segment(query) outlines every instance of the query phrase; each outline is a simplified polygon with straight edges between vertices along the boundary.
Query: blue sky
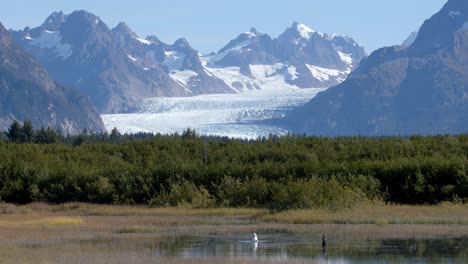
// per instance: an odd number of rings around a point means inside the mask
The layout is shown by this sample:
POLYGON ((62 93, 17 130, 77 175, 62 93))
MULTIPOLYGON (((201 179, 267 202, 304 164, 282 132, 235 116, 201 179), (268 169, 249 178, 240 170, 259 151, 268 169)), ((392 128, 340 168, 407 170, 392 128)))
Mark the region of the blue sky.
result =
POLYGON ((143 37, 153 33, 163 41, 171 43, 180 37, 186 37, 193 47, 204 53, 218 50, 239 34, 255 26, 259 31, 275 37, 281 33, 295 21, 301 22, 318 31, 326 33, 341 33, 352 37, 369 52, 377 48, 400 43, 413 31, 417 30, 423 22, 442 7, 446 0, 394 0, 390 1, 372 0, 268 0, 239 0, 235 1, 213 0, 107 0, 81 0, 77 1, 49 0, 34 1, 26 0, 9 0, 3 2, 0 11, 0 20, 7 28, 20 29, 26 26, 39 26, 52 11, 62 11, 69 13, 75 10, 83 9, 96 14, 112 28, 120 21, 124 21, 139 35, 143 37))

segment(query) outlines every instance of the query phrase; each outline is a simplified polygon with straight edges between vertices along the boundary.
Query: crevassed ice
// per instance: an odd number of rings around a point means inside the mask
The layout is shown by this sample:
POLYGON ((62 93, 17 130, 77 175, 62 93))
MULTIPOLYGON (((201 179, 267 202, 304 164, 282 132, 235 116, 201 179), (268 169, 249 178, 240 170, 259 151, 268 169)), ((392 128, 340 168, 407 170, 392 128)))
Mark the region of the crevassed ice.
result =
POLYGON ((325 88, 318 89, 304 89, 270 90, 252 91, 244 93, 234 94, 203 95, 191 97, 178 97, 164 98, 160 97, 148 99, 139 104, 137 112, 132 114, 123 114, 103 115, 103 121, 108 129, 116 127, 122 132, 139 132, 180 133, 187 128, 193 128, 200 134, 226 136, 240 138, 255 138, 259 136, 268 136, 269 133, 283 135, 289 131, 263 121, 273 118, 283 117, 291 108, 303 105, 325 88))

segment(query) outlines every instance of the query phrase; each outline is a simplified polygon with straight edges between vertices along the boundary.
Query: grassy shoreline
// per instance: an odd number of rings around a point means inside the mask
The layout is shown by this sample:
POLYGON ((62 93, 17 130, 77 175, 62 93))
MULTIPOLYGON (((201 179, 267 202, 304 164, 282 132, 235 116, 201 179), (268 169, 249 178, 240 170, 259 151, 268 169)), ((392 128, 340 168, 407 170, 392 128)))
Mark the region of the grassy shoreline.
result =
POLYGON ((306 235, 314 241, 321 241, 322 234, 326 233, 332 246, 334 241, 341 241, 345 247, 352 247, 354 239, 360 241, 386 239, 407 239, 468 238, 468 205, 444 203, 436 206, 412 206, 371 204, 358 208, 335 212, 322 210, 299 210, 279 212, 272 212, 264 209, 234 208, 198 209, 184 208, 152 208, 141 206, 121 206, 74 203, 55 205, 36 203, 21 206, 2 203, 0 207, 0 254, 6 263, 206 263, 311 263, 305 260, 286 261, 263 259, 233 259, 222 257, 210 257, 205 259, 173 257, 155 254, 159 247, 163 247, 175 236, 224 236, 229 235, 248 236, 252 231, 260 234, 277 233, 306 235))
POLYGON ((289 224, 372 224, 381 226, 398 224, 425 225, 429 224, 438 225, 468 225, 468 204, 456 203, 444 203, 436 205, 388 205, 380 203, 367 204, 354 208, 334 211, 319 209, 291 210, 276 212, 265 209, 247 208, 221 208, 199 209, 184 207, 167 207, 155 208, 143 206, 102 205, 82 203, 70 203, 55 205, 40 203, 33 203, 25 205, 19 205, 0 203, 0 226, 7 223, 1 219, 16 218, 30 219, 37 217, 60 217, 81 216, 129 217, 133 216, 173 217, 180 218, 183 223, 183 218, 243 218, 261 222, 289 224))

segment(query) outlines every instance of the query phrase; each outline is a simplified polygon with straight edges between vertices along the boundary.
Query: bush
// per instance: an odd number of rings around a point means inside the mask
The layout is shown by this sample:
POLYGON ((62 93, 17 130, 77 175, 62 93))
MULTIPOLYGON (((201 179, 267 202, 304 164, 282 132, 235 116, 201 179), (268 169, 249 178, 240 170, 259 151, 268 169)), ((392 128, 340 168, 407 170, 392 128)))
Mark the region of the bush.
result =
POLYGON ((218 194, 219 200, 221 205, 227 207, 263 207, 269 203, 270 199, 270 185, 266 179, 258 177, 248 178, 244 180, 234 178, 229 176, 225 176, 220 186, 218 186, 218 194))
POLYGON ((168 190, 164 190, 157 196, 150 200, 149 205, 152 206, 174 206, 183 207, 206 208, 211 207, 215 205, 215 201, 206 189, 202 186, 196 186, 195 184, 184 179, 180 179, 179 181, 171 184, 168 190))
POLYGON ((372 200, 361 190, 355 186, 348 186, 338 183, 340 182, 334 177, 328 180, 326 179, 316 178, 305 180, 291 180, 284 183, 274 183, 272 187, 272 200, 270 206, 271 208, 276 210, 299 209, 321 209, 336 210, 350 208, 354 207, 360 204, 372 200))

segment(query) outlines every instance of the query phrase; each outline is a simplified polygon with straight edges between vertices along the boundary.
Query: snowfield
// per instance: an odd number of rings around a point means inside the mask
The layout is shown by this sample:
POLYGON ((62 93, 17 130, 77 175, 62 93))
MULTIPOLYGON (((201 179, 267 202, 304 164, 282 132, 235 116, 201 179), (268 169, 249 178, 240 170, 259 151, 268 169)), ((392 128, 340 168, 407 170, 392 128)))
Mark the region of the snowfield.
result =
POLYGON ((234 94, 201 95, 192 97, 160 97, 148 99, 137 105, 135 112, 128 114, 115 114, 102 116, 104 123, 109 132, 116 126, 121 133, 151 132, 164 134, 179 133, 188 128, 195 129, 199 134, 225 136, 237 138, 255 138, 272 134, 283 135, 289 132, 284 129, 268 124, 269 119, 282 117, 291 109, 304 104, 327 88, 301 89, 264 90, 257 90, 234 94))

